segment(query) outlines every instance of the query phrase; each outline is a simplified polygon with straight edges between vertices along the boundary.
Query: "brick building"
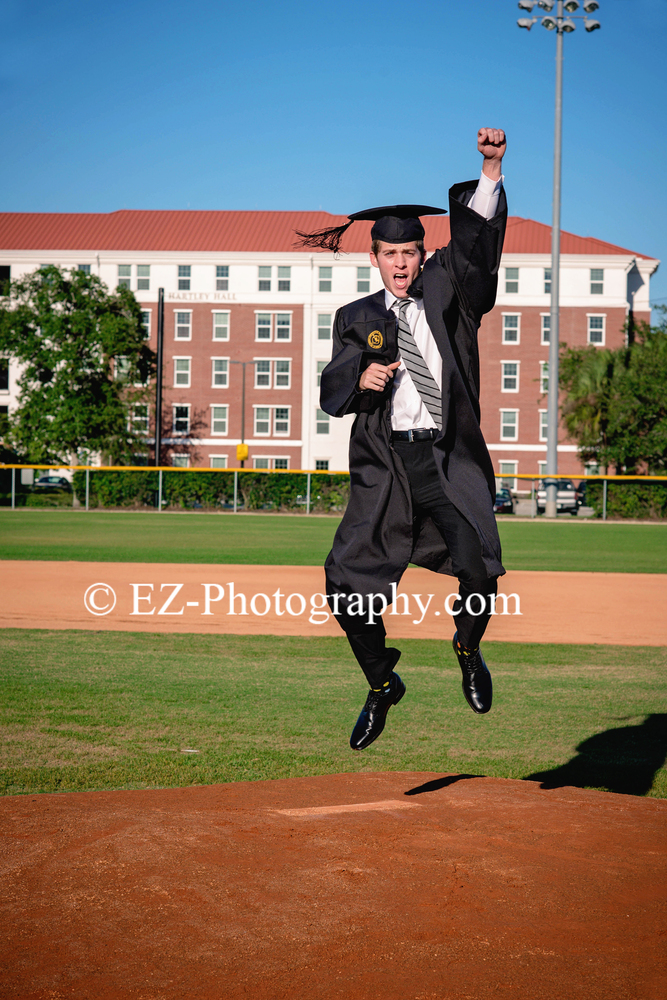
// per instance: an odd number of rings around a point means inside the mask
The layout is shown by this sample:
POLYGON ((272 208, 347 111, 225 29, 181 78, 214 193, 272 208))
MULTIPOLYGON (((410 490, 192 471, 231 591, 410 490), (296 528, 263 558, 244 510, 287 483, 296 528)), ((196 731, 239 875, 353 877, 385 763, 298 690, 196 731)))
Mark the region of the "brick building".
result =
MULTIPOLYGON (((121 211, 108 214, 0 214, 0 279, 15 278, 44 264, 83 268, 99 276, 110 288, 122 283, 133 290, 141 304, 152 347, 156 345, 158 288, 165 289, 163 440, 168 463, 233 468, 242 434, 250 449, 246 467, 346 470, 350 417, 335 421, 318 407, 318 375, 331 356, 331 325, 338 306, 382 287, 377 270, 369 266, 370 224, 358 223, 346 234, 345 254, 314 253, 294 248, 294 230, 312 231, 346 221, 324 212, 267 212, 121 211), (245 374, 245 409, 241 404, 245 374)), ((515 488, 515 474, 539 472, 546 457, 546 398, 550 296, 550 227, 514 216, 509 220, 496 306, 484 320, 480 333, 482 427, 499 477, 515 488)), ((599 240, 562 233, 560 339, 572 345, 621 346, 628 317, 649 319, 649 281, 659 261, 599 240)), ((14 405, 16 371, 10 359, 0 359, 0 408, 14 405)), ((433 250, 450 239, 447 217, 425 218, 426 249, 433 250)), ((563 435, 559 447, 559 471, 566 476, 583 471, 576 449, 563 435)), ((148 452, 154 432, 151 409, 137 408, 135 425, 146 430, 148 452)))

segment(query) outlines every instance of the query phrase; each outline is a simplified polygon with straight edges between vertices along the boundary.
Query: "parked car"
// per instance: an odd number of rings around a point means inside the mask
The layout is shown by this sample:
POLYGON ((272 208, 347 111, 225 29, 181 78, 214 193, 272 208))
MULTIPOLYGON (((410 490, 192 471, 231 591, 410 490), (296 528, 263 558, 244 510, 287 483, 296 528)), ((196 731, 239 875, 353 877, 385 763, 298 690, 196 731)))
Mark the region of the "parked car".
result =
POLYGON ((70 482, 64 477, 60 477, 51 475, 42 476, 34 482, 33 489, 38 489, 42 491, 64 490, 71 492, 72 487, 70 482))
POLYGON ((509 489, 501 488, 497 490, 493 509, 495 513, 513 513, 513 500, 509 489))
MULTIPOLYGON (((578 514, 579 503, 577 499, 577 494, 572 480, 566 479, 557 479, 557 512, 568 512, 574 516, 578 514)), ((541 481, 537 494, 537 509, 538 513, 544 513, 546 502, 546 489, 544 485, 544 481, 541 481)))

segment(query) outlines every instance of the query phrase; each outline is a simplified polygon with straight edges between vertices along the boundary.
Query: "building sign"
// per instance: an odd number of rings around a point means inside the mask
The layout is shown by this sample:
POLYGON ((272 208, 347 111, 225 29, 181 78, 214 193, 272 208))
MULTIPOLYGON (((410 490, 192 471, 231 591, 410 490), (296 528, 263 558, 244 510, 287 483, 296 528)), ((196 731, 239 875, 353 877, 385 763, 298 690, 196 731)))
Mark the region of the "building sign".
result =
POLYGON ((226 292, 200 293, 180 291, 174 292, 167 292, 166 297, 167 301, 205 302, 210 301, 217 302, 236 301, 236 297, 235 293, 226 292))

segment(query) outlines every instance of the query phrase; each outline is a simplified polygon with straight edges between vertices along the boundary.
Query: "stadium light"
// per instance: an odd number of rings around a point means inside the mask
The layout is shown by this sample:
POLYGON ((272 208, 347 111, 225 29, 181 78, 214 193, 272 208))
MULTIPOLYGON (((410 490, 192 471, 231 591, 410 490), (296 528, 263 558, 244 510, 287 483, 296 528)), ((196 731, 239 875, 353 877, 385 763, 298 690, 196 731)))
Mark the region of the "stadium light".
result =
POLYGON ((535 6, 535 0, 519 0, 518 5, 519 9, 527 11, 532 14, 533 7, 535 6))
MULTIPOLYGON (((554 0, 538 0, 537 6, 548 13, 541 20, 542 27, 556 32, 556 68, 552 231, 551 254, 551 291, 548 384, 546 488, 545 516, 551 518, 557 517, 558 423, 559 313, 560 243, 561 190, 563 37, 576 29, 573 19, 564 17, 564 13, 573 14, 579 7, 579 0, 557 0, 556 13, 550 14, 555 5, 554 0)), ((582 19, 588 33, 601 27, 598 21, 579 15, 574 19, 582 19)), ((587 15, 600 8, 597 0, 585 0, 583 8, 587 15)), ((530 29, 538 18, 523 18, 517 22, 519 27, 530 29)), ((529 3, 519 3, 520 9, 532 11, 533 5, 529 3)))

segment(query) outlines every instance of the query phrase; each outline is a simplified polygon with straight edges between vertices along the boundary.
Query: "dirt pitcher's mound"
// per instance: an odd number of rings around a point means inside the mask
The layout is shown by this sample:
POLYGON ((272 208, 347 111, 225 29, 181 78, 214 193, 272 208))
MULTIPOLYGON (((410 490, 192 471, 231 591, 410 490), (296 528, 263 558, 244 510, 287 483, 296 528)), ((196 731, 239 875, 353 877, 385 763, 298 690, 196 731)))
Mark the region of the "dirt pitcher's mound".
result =
POLYGON ((141 998, 147 1000, 340 998, 359 1000, 454 1000, 505 997, 517 1000, 664 1000, 665 844, 667 802, 573 789, 542 791, 537 783, 451 775, 397 773, 344 775, 156 791, 111 792, 15 797, 0 800, 0 824, 4 842, 2 996, 33 1000, 141 998))

